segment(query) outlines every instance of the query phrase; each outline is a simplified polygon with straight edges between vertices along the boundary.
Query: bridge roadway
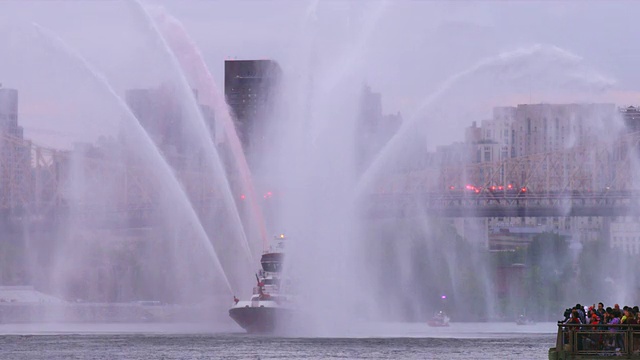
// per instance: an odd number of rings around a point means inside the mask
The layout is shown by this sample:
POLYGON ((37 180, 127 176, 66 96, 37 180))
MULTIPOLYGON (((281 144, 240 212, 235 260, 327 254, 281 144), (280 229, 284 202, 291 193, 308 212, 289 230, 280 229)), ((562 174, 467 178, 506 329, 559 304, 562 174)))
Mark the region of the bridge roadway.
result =
MULTIPOLYGON (((597 217, 640 216, 640 191, 608 191, 599 193, 584 192, 528 193, 524 194, 490 193, 473 194, 469 193, 413 193, 372 195, 366 199, 364 205, 366 217, 376 219, 435 217, 555 217, 597 217)), ((138 206, 131 204, 114 211, 106 211, 86 206, 81 209, 76 209, 74 218, 82 218, 86 225, 110 228, 132 228, 148 226, 162 218, 153 204, 138 206)), ((60 206, 53 209, 47 214, 0 211, 0 227, 4 218, 12 222, 33 221, 35 226, 40 223, 45 228, 70 216, 67 208, 60 206)), ((203 210, 211 216, 224 213, 224 209, 217 209, 213 200, 209 199, 200 203, 195 203, 194 207, 199 210, 203 210)))
POLYGON ((405 218, 425 216, 442 217, 578 217, 600 216, 604 217, 627 216, 640 216, 640 191, 604 191, 600 192, 558 192, 515 194, 501 193, 429 193, 373 195, 368 210, 368 216, 374 218, 405 218))

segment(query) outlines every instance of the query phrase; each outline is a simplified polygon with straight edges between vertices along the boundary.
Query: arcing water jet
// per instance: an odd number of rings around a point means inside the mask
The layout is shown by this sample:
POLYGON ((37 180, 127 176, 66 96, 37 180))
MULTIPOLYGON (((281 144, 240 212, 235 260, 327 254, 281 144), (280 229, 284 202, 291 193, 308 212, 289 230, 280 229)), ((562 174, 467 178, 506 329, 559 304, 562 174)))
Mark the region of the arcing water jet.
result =
POLYGON ((221 94, 198 48, 186 32, 182 24, 176 19, 162 10, 155 18, 168 44, 180 63, 183 70, 196 82, 195 86, 199 91, 203 99, 208 102, 214 109, 216 122, 223 131, 225 143, 229 148, 235 162, 235 166, 240 175, 242 193, 250 204, 251 210, 263 243, 263 251, 267 245, 267 233, 261 208, 258 203, 252 176, 230 113, 230 109, 226 102, 223 94, 221 94))
POLYGON ((152 162, 151 168, 158 172, 158 177, 167 181, 166 185, 169 191, 170 202, 186 213, 190 223, 193 224, 198 240, 208 253, 214 265, 219 271, 230 293, 235 293, 234 289, 229 281, 224 269, 223 269, 216 251, 210 242, 206 233, 199 219, 184 190, 166 161, 145 130, 125 102, 115 91, 104 77, 81 55, 71 48, 61 39, 49 30, 35 23, 34 26, 45 41, 54 49, 62 52, 77 64, 79 68, 88 73, 90 77, 115 103, 125 117, 134 133, 135 138, 141 141, 142 149, 145 153, 145 158, 152 162))
MULTIPOLYGON (((468 69, 454 75, 445 80, 436 90, 422 101, 414 115, 408 121, 404 122, 399 130, 375 157, 360 179, 356 190, 357 196, 362 196, 371 189, 376 178, 399 151, 405 139, 413 133, 422 114, 429 109, 440 99, 463 79, 481 73, 494 71, 501 76, 504 71, 508 74, 512 72, 511 76, 521 77, 529 73, 531 68, 537 65, 535 61, 546 60, 550 61, 547 65, 569 70, 574 70, 583 66, 582 59, 566 51, 554 46, 542 45, 535 45, 530 47, 502 53, 498 55, 484 59, 468 69)), ((570 72, 562 75, 590 87, 600 90, 612 85, 612 80, 603 77, 591 71, 586 72, 575 73, 570 72)), ((544 71, 549 68, 538 69, 544 71)))
MULTIPOLYGON (((204 119, 184 73, 176 56, 148 12, 140 2, 132 1, 133 9, 150 29, 150 35, 154 37, 165 57, 169 61, 174 79, 178 86, 182 101, 186 104, 185 111, 187 130, 196 139, 197 145, 202 146, 204 156, 207 162, 213 169, 213 174, 223 193, 222 198, 225 209, 229 212, 231 223, 230 225, 239 241, 246 259, 236 259, 232 262, 236 268, 237 276, 243 278, 250 278, 252 272, 257 264, 256 257, 259 251, 249 243, 227 178, 220 157, 207 128, 204 119), (239 267, 240 261, 244 262, 246 260, 247 266, 241 266, 242 271, 239 267)), ((221 243, 230 239, 219 239, 221 243)), ((217 242, 213 245, 223 246, 217 242)))

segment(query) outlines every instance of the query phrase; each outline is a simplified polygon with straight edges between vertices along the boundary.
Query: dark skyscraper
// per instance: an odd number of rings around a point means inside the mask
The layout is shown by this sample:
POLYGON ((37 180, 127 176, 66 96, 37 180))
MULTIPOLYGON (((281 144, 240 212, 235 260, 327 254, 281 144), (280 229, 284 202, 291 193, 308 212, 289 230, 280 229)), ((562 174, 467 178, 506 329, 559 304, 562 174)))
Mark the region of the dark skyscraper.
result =
POLYGON ((266 120, 273 105, 276 91, 281 75, 280 66, 274 60, 226 60, 225 65, 225 97, 232 110, 241 141, 245 151, 257 151, 265 135, 266 120))

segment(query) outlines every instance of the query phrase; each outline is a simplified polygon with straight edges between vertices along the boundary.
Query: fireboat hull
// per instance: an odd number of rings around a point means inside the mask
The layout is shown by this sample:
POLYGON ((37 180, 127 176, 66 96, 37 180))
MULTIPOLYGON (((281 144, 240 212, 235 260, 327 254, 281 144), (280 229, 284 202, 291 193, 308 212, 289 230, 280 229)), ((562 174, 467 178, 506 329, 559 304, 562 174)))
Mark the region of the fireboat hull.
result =
POLYGON ((271 333, 276 332, 282 329, 283 324, 285 324, 292 318, 292 310, 290 309, 275 307, 234 307, 229 310, 229 315, 235 322, 249 333, 271 333))

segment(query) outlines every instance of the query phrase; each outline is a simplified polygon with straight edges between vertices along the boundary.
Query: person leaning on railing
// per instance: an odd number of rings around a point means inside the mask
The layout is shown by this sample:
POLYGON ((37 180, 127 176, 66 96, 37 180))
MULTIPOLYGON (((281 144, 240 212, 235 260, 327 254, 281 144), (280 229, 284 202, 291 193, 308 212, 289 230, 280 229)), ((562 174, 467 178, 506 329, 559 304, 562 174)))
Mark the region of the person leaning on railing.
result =
POLYGON ((566 324, 569 319, 571 318, 571 314, 572 310, 571 308, 567 308, 566 310, 565 308, 564 315, 563 313, 564 318, 563 320, 559 320, 558 323, 561 324, 566 324))
POLYGON ((621 324, 628 324, 630 325, 637 324, 637 320, 636 315, 631 307, 625 306, 623 311, 623 315, 621 319, 621 324))

